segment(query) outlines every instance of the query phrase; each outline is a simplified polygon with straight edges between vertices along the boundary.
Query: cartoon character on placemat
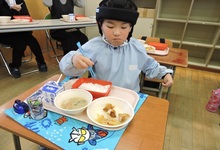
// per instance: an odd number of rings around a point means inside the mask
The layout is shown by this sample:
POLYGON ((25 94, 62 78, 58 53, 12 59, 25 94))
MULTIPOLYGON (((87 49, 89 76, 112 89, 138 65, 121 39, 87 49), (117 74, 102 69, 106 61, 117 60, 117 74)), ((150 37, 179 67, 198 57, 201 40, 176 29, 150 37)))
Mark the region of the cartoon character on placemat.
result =
POLYGON ((107 136, 108 135, 108 131, 106 130, 101 129, 97 129, 95 130, 92 125, 88 124, 88 127, 87 128, 83 127, 76 129, 75 127, 71 128, 73 129, 71 133, 70 134, 69 144, 70 142, 74 142, 78 144, 76 145, 81 145, 88 141, 90 144, 90 145, 94 146, 98 143, 97 142, 96 140, 101 139, 107 136))

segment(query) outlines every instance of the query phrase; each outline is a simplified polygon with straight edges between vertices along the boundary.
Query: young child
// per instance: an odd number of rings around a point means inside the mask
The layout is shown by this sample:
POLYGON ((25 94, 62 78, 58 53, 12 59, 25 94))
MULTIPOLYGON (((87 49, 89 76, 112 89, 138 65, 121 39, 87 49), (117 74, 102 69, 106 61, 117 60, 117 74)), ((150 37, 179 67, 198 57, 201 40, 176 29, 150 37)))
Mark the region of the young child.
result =
POLYGON ((68 76, 81 76, 86 70, 88 66, 92 66, 96 74, 96 78, 99 79, 111 81, 113 85, 122 87, 130 89, 139 92, 140 89, 139 84, 139 76, 141 72, 145 73, 146 77, 151 78, 155 77, 160 79, 163 78, 164 80, 163 86, 169 87, 173 84, 173 80, 171 75, 174 71, 172 70, 160 65, 155 59, 147 55, 145 48, 137 39, 132 38, 132 34, 134 25, 135 25, 139 15, 136 5, 130 0, 104 0, 100 2, 99 6, 96 11, 96 18, 101 36, 93 38, 82 46, 84 53, 84 57, 79 50, 70 52, 62 58, 60 64, 60 68, 63 73, 68 76))

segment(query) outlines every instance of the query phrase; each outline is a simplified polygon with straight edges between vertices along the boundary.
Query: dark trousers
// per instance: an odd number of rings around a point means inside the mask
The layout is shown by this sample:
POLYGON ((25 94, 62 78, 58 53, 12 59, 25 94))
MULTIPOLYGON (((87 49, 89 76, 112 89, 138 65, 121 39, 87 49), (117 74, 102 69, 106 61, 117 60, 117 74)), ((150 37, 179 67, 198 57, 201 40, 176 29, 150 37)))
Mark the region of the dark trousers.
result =
POLYGON ((67 33, 66 29, 61 29, 63 30, 51 30, 51 37, 56 40, 61 42, 61 45, 63 49, 64 53, 64 55, 68 53, 69 51, 73 50, 77 50, 78 48, 76 44, 78 42, 80 42, 82 45, 88 41, 88 37, 84 34, 78 29, 76 31, 68 32, 67 33))
POLYGON ((41 49, 39 44, 35 37, 32 34, 32 32, 15 32, 13 33, 1 33, 0 36, 0 42, 4 44, 10 45, 13 49, 12 56, 12 62, 10 65, 11 67, 15 67, 19 68, 21 65, 22 57, 27 46, 29 46, 31 50, 34 54, 38 63, 45 63, 44 61, 44 57, 43 57, 41 49))

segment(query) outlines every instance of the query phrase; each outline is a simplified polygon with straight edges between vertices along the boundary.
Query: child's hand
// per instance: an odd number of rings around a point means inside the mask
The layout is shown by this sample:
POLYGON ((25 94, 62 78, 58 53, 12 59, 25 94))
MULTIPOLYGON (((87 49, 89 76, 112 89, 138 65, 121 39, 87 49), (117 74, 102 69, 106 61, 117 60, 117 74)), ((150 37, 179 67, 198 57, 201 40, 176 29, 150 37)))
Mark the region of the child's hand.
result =
POLYGON ((164 80, 162 84, 162 85, 166 87, 170 87, 173 83, 174 82, 172 77, 171 74, 167 74, 164 78, 164 80))
POLYGON ((12 6, 11 5, 11 9, 13 9, 19 12, 21 9, 22 8, 21 5, 16 4, 12 6))
POLYGON ((81 69, 85 69, 89 67, 89 66, 93 66, 94 64, 89 58, 85 57, 84 56, 80 54, 76 54, 72 59, 73 64, 76 68, 81 69))

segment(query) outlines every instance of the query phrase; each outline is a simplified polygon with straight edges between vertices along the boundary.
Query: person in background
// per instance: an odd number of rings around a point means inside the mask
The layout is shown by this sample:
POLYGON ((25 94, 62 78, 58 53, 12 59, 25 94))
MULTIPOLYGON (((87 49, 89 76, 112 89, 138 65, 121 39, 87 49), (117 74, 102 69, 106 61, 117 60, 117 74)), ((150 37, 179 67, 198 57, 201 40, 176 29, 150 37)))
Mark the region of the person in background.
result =
POLYGON ((136 39, 132 37, 133 28, 138 18, 139 14, 137 11, 137 6, 130 0, 104 0, 100 2, 99 6, 96 10, 96 18, 101 36, 92 39, 85 43, 82 47, 84 51, 84 57, 80 52, 80 50, 70 52, 64 56, 61 60, 59 65, 61 70, 65 75, 70 76, 82 76, 88 67, 88 66, 92 66, 96 75, 97 79, 112 81, 113 85, 118 86, 130 89, 139 92, 140 90, 139 81, 140 83, 139 77, 140 73, 144 72, 146 77, 151 78, 155 77, 159 79, 163 78, 164 82, 162 84, 167 87, 171 86, 173 84, 173 80, 172 76, 173 70, 169 69, 168 70, 165 66, 161 66, 155 59, 148 55, 147 55, 145 47, 136 39))
MULTIPOLYGON (((19 78, 21 75, 19 68, 20 67, 22 62, 22 58, 24 54, 24 52, 27 46, 29 46, 34 55, 35 55, 38 67, 40 72, 47 72, 48 69, 43 57, 41 49, 39 44, 35 37, 32 35, 32 31, 27 31, 23 32, 19 32, 5 33, 0 33, 0 42, 4 44, 10 45, 13 49, 12 54, 12 63, 9 64, 10 71, 14 78, 19 78)), ((11 16, 13 20, 13 16, 20 15, 29 15, 29 13, 26 5, 24 0, 15 0, 13 4, 9 3, 9 1, 7 0, 0 0, 0 16, 11 16)))
MULTIPOLYGON (((60 29, 50 30, 50 34, 52 38, 56 40, 61 42, 61 45, 63 49, 64 55, 68 53, 69 51, 78 49, 77 48, 76 43, 79 41, 84 44, 84 43, 88 41, 88 37, 79 30, 81 29, 76 28, 74 29, 60 29)), ((85 6, 84 5, 84 0, 43 0, 44 5, 48 7, 50 11, 52 20, 53 19, 58 19, 62 18, 62 15, 66 15, 72 13, 74 13, 74 6, 81 7, 85 6)))

